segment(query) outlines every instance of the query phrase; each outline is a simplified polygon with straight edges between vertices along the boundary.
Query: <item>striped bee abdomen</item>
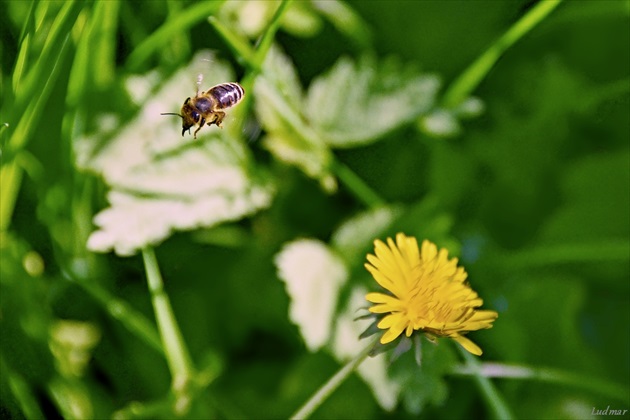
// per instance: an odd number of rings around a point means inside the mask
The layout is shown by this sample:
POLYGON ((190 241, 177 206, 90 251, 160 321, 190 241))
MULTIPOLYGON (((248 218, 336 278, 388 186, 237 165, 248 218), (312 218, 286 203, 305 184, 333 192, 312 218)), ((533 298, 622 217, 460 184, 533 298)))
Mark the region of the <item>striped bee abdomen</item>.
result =
POLYGON ((205 125, 216 125, 222 128, 222 123, 226 115, 225 109, 229 108, 237 104, 243 97, 245 93, 243 88, 238 83, 228 82, 217 85, 202 93, 197 92, 196 96, 192 98, 187 98, 182 106, 179 114, 169 113, 163 113, 163 115, 176 115, 182 118, 182 136, 194 126, 198 126, 193 135, 195 139, 200 129, 205 125))
POLYGON ((210 96, 216 101, 218 105, 215 109, 223 109, 231 107, 237 104, 244 96, 244 89, 237 83, 228 82, 217 85, 209 89, 206 93, 206 95, 210 96))

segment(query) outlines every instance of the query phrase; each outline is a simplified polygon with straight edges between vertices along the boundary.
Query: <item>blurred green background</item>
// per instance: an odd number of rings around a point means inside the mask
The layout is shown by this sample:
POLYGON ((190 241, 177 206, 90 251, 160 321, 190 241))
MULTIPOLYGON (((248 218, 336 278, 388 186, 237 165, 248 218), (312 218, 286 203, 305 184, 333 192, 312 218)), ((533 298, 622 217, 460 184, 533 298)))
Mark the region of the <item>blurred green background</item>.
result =
MULTIPOLYGON (((339 308, 355 285, 377 290, 362 266, 372 240, 403 232, 432 240, 457 255, 487 308, 500 312, 493 329, 470 335, 485 351, 480 361, 527 366, 541 375, 529 379, 493 378, 497 391, 516 418, 592 418, 592 409, 630 409, 630 23, 630 1, 564 1, 504 53, 472 92, 483 112, 467 112, 442 105, 450 84, 538 3, 524 0, 480 1, 403 1, 293 2, 283 10, 277 28, 269 24, 280 2, 180 2, 176 1, 102 2, 4 1, 0 3, 2 134, 0 313, 0 414, 3 418, 74 417, 171 417, 177 412, 191 418, 286 418, 341 366, 328 346, 311 352, 287 312, 292 299, 278 277, 274 259, 285 244, 298 238, 316 238, 340 256, 349 270, 349 280, 340 291, 339 308), (161 165, 161 155, 207 152, 214 164, 218 147, 251 183, 266 191, 268 201, 208 222, 170 221, 162 236, 140 243, 128 257, 90 251, 85 244, 96 228, 94 216, 112 204, 111 189, 141 200, 164 194, 167 180, 177 192, 180 169, 161 165), (188 409, 178 412, 172 407, 171 376, 158 336, 140 248, 152 242, 168 296, 191 358, 202 377, 188 409), (186 67, 199 50, 212 49, 217 60, 208 64, 204 85, 230 71, 246 88, 248 100, 230 113, 223 130, 205 126, 198 141, 180 135, 180 122, 157 114, 178 111, 180 103, 194 92, 197 73, 186 67), (113 182, 111 145, 134 152, 156 148, 145 167, 150 192, 133 190, 122 177, 113 182), (389 221, 356 233, 356 242, 346 249, 335 239, 344 221, 384 207, 389 221), (248 56, 247 51, 265 51, 273 42, 294 65, 262 65, 266 55, 248 56), (349 83, 335 85, 340 56, 357 63, 349 83), (323 107, 310 106, 316 81, 327 87, 323 107), (442 81, 421 98, 414 89, 431 79, 442 81), (367 107, 390 100, 384 111, 364 113, 351 99, 367 107), (130 93, 130 80, 148 86, 144 95, 130 93), (286 157, 280 150, 302 151, 301 163, 286 157), (180 84, 164 97, 160 91, 171 79, 180 84), (350 94, 363 75, 370 81, 350 94), (351 143, 346 137, 372 127, 351 143), (80 161, 84 148, 91 150, 87 163, 80 161), (332 118, 322 114, 338 107, 332 118), (317 170, 304 169, 316 161, 317 170)), ((392 377, 408 376, 398 404, 391 410, 381 408, 367 383, 353 375, 314 413, 315 418, 447 418, 494 417, 486 395, 470 375, 454 374, 461 363, 446 343, 435 348, 447 356, 426 356, 421 368, 404 360, 391 364, 392 377)), ((136 219, 160 225, 149 205, 146 213, 134 209, 136 219)))

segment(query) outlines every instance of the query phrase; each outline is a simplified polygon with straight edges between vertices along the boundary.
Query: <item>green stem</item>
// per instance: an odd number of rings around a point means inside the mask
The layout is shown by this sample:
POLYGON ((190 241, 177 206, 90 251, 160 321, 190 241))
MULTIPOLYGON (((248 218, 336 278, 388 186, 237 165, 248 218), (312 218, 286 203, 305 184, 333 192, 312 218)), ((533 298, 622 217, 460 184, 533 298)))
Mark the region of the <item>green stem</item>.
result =
POLYGON ((290 417, 292 419, 306 419, 333 393, 366 358, 372 350, 376 341, 373 341, 360 353, 353 359, 351 360, 344 366, 321 387, 316 392, 303 406, 290 417))
MULTIPOLYGON (((26 418, 45 418, 34 391, 31 387, 30 382, 25 379, 22 375, 15 371, 5 362, 4 358, 0 353, 0 370, 3 375, 3 380, 8 386, 9 391, 15 399, 17 404, 22 412, 20 416, 24 416, 26 418)), ((5 413, 9 414, 10 410, 5 413)))
POLYGON ((485 401, 492 412, 494 418, 505 420, 513 419, 514 417, 504 399, 490 380, 490 379, 482 374, 481 364, 478 360, 462 347, 458 345, 456 345, 466 362, 466 365, 470 373, 473 377, 479 388, 485 401))
POLYGON ((2 162, 0 169, 0 232, 4 232, 9 228, 18 193, 21 183, 23 174, 22 169, 15 159, 7 163, 2 162))
POLYGON ((191 27, 197 23, 207 19, 209 15, 213 14, 225 1, 206 2, 208 1, 194 4, 175 16, 146 38, 133 50, 126 61, 125 68, 130 72, 137 71, 153 53, 160 50, 167 42, 177 35, 191 27))
POLYGON ((245 38, 239 36, 213 16, 209 17, 209 22, 232 50, 235 54, 238 60, 243 62, 249 69, 248 75, 245 77, 253 80, 256 75, 261 71, 262 65, 273 42, 275 35, 279 28, 281 22, 281 18, 292 0, 283 0, 276 10, 273 16, 255 48, 253 48, 245 38))
MULTIPOLYGON (((272 44, 275 35, 281 22, 281 18, 292 0, 284 0, 277 9, 268 26, 264 32, 255 50, 247 42, 236 35, 225 26, 217 18, 211 18, 210 22, 219 34, 242 61, 248 66, 249 70, 241 82, 246 91, 253 88, 255 78, 261 70, 265 58, 272 44)), ((351 193, 366 205, 371 208, 382 206, 387 203, 368 186, 365 182, 346 166, 332 158, 330 168, 351 193)), ((302 121, 295 111, 286 101, 278 88, 278 94, 274 96, 278 109, 283 109, 280 113, 284 116, 287 123, 291 125, 297 135, 305 136, 306 130, 302 121)), ((246 112, 250 105, 251 96, 245 96, 244 105, 240 107, 240 112, 246 112)), ((315 142, 322 143, 322 139, 316 139, 315 142)))
MULTIPOLYGON (((238 59, 248 67, 248 71, 241 82, 246 90, 253 90, 254 81, 256 76, 262 71, 262 66, 270 49, 274 39, 275 35, 279 28, 282 17, 292 0, 283 0, 276 10, 273 16, 255 48, 251 47, 247 40, 237 36, 229 28, 225 26, 215 17, 211 17, 209 21, 228 45, 235 53, 238 59)), ((244 98, 249 105, 251 100, 249 95, 244 98)))
MULTIPOLYGON (((44 112, 46 104, 66 61, 71 42, 69 34, 80 12, 81 3, 69 1, 64 3, 50 25, 46 37, 46 41, 41 49, 37 49, 27 40, 42 33, 27 32, 28 20, 23 30, 22 37, 24 41, 20 47, 19 57, 12 80, 15 99, 12 103, 3 102, 2 107, 3 118, 2 123, 10 124, 9 139, 5 141, 3 132, 2 144, 3 146, 0 164, 0 232, 9 228, 23 176, 22 170, 15 158, 19 151, 25 147, 33 131, 37 126, 39 116, 44 112), (38 58, 27 72, 25 65, 26 55, 38 58)), ((39 25, 45 27, 49 25, 39 25)))
MULTIPOLYGON (((569 386, 588 391, 588 392, 609 398, 628 403, 628 395, 630 395, 630 389, 622 385, 598 378, 591 377, 587 375, 555 369, 543 367, 537 368, 516 364, 492 363, 481 363, 478 372, 481 376, 488 378, 501 378, 524 379, 559 384, 569 386)), ((469 366, 456 366, 452 372, 455 375, 467 376, 474 374, 469 366)))
POLYGON ((188 352, 171 307, 169 298, 164 289, 161 275, 154 251, 151 247, 146 247, 142 252, 149 290, 152 298, 152 302, 162 342, 165 352, 168 365, 172 375, 172 388, 175 394, 179 394, 186 386, 194 374, 194 369, 188 352))
POLYGON ((630 254, 630 241, 626 240, 610 240, 597 243, 571 243, 552 245, 542 245, 530 250, 526 250, 510 255, 506 255, 502 262, 508 267, 514 270, 521 270, 525 268, 552 266, 561 264, 580 263, 599 263, 622 262, 627 261, 630 254))
POLYGON ((330 167, 333 172, 354 196, 370 208, 376 208, 386 204, 385 200, 383 199, 367 185, 364 181, 345 165, 338 161, 333 157, 330 167))
MULTIPOLYGON (((210 18, 210 22, 225 41, 236 54, 239 59, 245 63, 249 70, 241 82, 246 91, 253 88, 255 78, 261 70, 265 58, 272 44, 275 35, 281 23, 281 18, 292 0, 283 0, 277 9, 268 26, 264 32, 255 50, 243 39, 234 34, 229 28, 225 26, 216 18, 210 18)), ((377 194, 360 178, 346 166, 332 158, 330 168, 351 193, 371 209, 387 203, 377 194)), ((293 129, 297 135, 308 136, 304 133, 308 131, 305 127, 302 119, 294 109, 287 103, 279 88, 274 96, 280 114, 284 115, 286 121, 293 129)), ((239 111, 244 113, 249 109, 251 101, 250 96, 246 96, 239 111)), ((324 143, 321 139, 305 140, 311 142, 324 143)))
POLYGON ((240 36, 223 23, 215 16, 209 16, 208 21, 218 34, 232 51, 238 62, 250 68, 250 70, 257 71, 254 56, 255 52, 245 36, 240 36))
POLYGON ((480 56, 451 84, 444 96, 442 102, 443 107, 453 108, 471 94, 505 51, 526 34, 556 8, 560 4, 562 0, 541 0, 480 56))
POLYGON ((254 63, 257 68, 261 68, 267 54, 272 44, 276 33, 279 28, 281 22, 281 18, 288 6, 293 0, 283 0, 276 10, 258 45, 254 54, 254 63))
POLYGON ((61 51, 49 73, 40 93, 34 101, 29 104, 24 113, 19 119, 5 147, 2 151, 2 160, 0 170, 0 231, 7 230, 10 225, 22 179, 22 169, 15 158, 20 149, 24 147, 30 137, 31 132, 36 126, 37 121, 36 116, 40 115, 52 90, 55 81, 61 70, 60 64, 64 62, 67 50, 68 36, 62 42, 61 51))
MULTIPOLYGON (((238 62, 247 67, 247 71, 240 83, 246 92, 252 92, 256 76, 262 71, 262 65, 273 42, 274 37, 280 25, 281 19, 292 0, 283 0, 278 7, 263 34, 256 48, 252 47, 247 38, 239 35, 219 21, 216 17, 212 16, 208 19, 210 23, 234 53, 238 62)), ((252 95, 246 94, 241 104, 233 113, 234 119, 239 123, 231 124, 232 132, 236 138, 242 131, 242 124, 252 105, 252 95)))
POLYGON ((110 316, 118 321, 133 334, 159 353, 164 355, 164 349, 160 340, 160 336, 155 328, 147 318, 133 308, 125 301, 113 295, 104 289, 94 284, 93 282, 74 279, 77 285, 81 287, 91 296, 100 303, 110 316))

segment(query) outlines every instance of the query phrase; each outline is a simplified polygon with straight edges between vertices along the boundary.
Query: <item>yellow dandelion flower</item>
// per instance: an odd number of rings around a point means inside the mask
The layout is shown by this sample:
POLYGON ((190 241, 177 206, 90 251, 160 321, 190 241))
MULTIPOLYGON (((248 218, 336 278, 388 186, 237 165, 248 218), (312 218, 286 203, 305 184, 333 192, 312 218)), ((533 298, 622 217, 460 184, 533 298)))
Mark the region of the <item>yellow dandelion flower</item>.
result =
POLYGON ((423 241, 421 251, 415 238, 399 233, 396 237, 396 243, 389 237, 386 244, 378 240, 374 241, 375 255, 368 254, 365 266, 375 279, 390 294, 380 293, 368 293, 365 298, 376 305, 369 308, 370 312, 384 315, 376 327, 386 330, 380 340, 383 345, 392 342, 404 332, 408 338, 415 331, 420 330, 432 336, 451 337, 472 354, 481 355, 482 349, 463 335, 470 331, 491 328, 493 322, 498 316, 497 312, 490 310, 477 310, 484 303, 466 281, 467 274, 463 267, 457 267, 457 258, 449 259, 447 249, 438 250, 436 245, 427 240, 423 241))

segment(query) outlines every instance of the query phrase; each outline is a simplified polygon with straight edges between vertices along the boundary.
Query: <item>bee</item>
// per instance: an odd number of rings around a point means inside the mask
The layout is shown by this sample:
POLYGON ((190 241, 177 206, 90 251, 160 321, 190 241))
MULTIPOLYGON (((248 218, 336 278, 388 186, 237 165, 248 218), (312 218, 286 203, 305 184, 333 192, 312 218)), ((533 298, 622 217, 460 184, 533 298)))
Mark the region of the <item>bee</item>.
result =
POLYGON ((196 125, 198 126, 193 135, 195 139, 197 134, 202 127, 206 124, 209 126, 215 124, 222 129, 221 124, 226 114, 223 110, 231 107, 237 104, 244 96, 245 92, 242 86, 237 83, 231 82, 216 85, 204 92, 199 93, 199 90, 194 98, 187 98, 182 106, 179 114, 173 113, 163 113, 160 115, 176 115, 182 118, 182 137, 187 130, 190 134, 190 128, 196 125))

